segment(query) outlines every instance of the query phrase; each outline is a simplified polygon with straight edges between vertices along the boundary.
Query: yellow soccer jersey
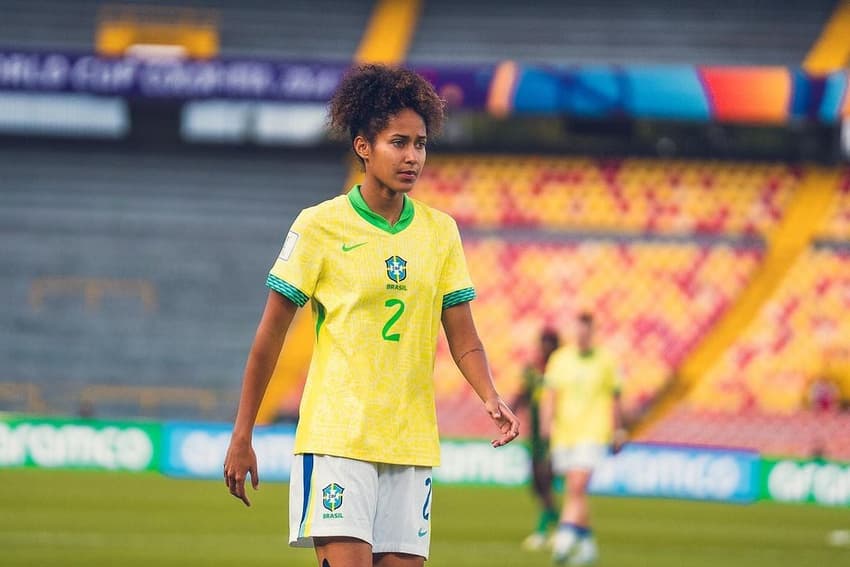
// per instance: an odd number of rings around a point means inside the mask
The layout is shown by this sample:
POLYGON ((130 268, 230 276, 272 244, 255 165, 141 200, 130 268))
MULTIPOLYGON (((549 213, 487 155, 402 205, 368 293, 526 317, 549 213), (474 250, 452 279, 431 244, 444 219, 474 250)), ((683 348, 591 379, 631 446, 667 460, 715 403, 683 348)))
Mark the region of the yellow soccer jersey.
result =
POLYGON ((302 307, 310 300, 316 327, 316 342, 301 403, 294 452, 332 455, 374 462, 437 467, 440 459, 433 382, 434 358, 443 309, 474 299, 475 294, 468 271, 457 226, 451 217, 406 196, 400 219, 394 226, 369 209, 356 185, 350 192, 300 212, 268 277, 267 285, 302 307))
POLYGON ((590 354, 582 355, 574 346, 565 346, 555 351, 550 358, 545 371, 545 386, 555 391, 554 419, 550 434, 550 443, 552 448, 566 448, 581 443, 609 444, 613 434, 613 412, 614 396, 620 391, 620 378, 613 358, 606 352, 595 348, 590 354))

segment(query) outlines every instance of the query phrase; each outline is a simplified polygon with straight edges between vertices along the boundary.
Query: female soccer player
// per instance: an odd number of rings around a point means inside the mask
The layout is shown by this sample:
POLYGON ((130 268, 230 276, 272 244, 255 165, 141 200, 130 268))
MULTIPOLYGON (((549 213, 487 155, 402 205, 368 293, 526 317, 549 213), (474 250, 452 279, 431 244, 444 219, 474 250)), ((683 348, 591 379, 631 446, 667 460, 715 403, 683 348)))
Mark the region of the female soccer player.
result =
POLYGON ((367 65, 356 68, 344 78, 330 104, 331 126, 348 135, 365 172, 363 184, 338 197, 300 212, 266 281, 271 290, 247 361, 239 407, 223 471, 230 493, 250 506, 244 484, 248 473, 255 488, 258 482, 256 458, 251 446, 252 432, 259 406, 296 308, 310 302, 316 325, 315 348, 301 402, 290 485, 290 545, 314 546, 320 567, 422 566, 429 552, 432 481, 430 468, 439 464, 439 447, 432 373, 439 326, 443 325, 453 358, 500 431, 492 446, 506 445, 518 435, 519 421, 497 394, 468 303, 475 295, 466 265, 458 229, 452 218, 408 197, 425 163, 427 138, 440 130, 444 105, 429 84, 417 74, 400 68, 367 65))
POLYGON ((577 321, 577 338, 575 346, 561 347, 552 354, 546 366, 544 384, 547 390, 543 400, 541 420, 545 430, 550 434, 552 467, 556 474, 563 475, 566 492, 559 525, 553 539, 553 559, 556 564, 589 565, 597 560, 597 549, 590 525, 589 504, 587 494, 593 471, 600 465, 610 450, 617 454, 626 440, 620 397, 620 377, 613 357, 594 344, 594 319, 591 313, 581 313, 577 321))

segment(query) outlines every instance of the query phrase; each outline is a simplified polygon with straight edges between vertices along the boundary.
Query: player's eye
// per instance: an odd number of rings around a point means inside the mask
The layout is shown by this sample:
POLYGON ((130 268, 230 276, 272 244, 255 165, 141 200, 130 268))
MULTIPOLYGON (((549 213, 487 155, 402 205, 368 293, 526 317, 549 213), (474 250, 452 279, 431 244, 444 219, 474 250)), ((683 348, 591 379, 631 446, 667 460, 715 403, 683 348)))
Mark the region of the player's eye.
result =
POLYGON ((404 145, 404 141, 402 140, 393 140, 392 143, 395 147, 400 148, 402 148, 404 145))

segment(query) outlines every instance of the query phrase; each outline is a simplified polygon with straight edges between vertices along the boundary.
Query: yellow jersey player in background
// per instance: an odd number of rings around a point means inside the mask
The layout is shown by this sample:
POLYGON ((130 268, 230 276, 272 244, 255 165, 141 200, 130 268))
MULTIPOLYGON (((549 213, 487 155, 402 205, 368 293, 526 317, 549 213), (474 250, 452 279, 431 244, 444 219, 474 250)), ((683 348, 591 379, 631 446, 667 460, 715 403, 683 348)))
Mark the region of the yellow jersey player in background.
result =
POLYGON ((590 313, 581 313, 576 322, 576 344, 559 348, 551 356, 546 367, 544 381, 546 392, 542 409, 542 424, 549 434, 553 472, 564 477, 565 495, 558 528, 553 538, 553 559, 556 564, 587 565, 594 563, 598 554, 590 523, 588 489, 593 471, 606 457, 611 449, 617 453, 625 441, 620 400, 621 380, 613 357, 594 343, 594 319, 590 313))
POLYGON ((473 321, 469 304, 475 295, 467 269, 458 228, 452 218, 408 197, 425 163, 427 138, 438 131, 443 119, 443 103, 423 77, 404 69, 368 64, 354 69, 343 80, 330 103, 331 126, 347 135, 365 171, 364 182, 343 195, 302 211, 294 222, 266 281, 271 290, 246 366, 238 412, 224 467, 225 480, 231 493, 249 505, 244 484, 248 473, 257 487, 257 463, 250 441, 257 413, 287 330, 298 307, 309 303, 315 317, 315 347, 301 403, 290 484, 290 545, 314 547, 320 567, 422 567, 430 549, 432 488, 431 468, 439 465, 440 451, 432 380, 438 332, 442 323, 453 358, 501 433, 492 443, 497 448, 518 436, 519 422, 496 392, 484 350, 473 321))

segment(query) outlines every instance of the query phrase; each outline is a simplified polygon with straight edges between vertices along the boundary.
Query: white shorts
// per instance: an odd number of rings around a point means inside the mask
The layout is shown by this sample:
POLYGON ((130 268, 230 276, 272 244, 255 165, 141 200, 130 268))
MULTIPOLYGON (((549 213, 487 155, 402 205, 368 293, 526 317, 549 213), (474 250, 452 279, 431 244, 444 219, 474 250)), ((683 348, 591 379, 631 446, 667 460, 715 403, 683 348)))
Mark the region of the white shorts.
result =
POLYGON ((431 532, 430 522, 432 487, 431 468, 377 463, 325 455, 299 454, 294 457, 291 473, 289 513, 290 525, 290 545, 296 547, 313 547, 313 537, 327 537, 340 536, 357 538, 371 544, 373 553, 406 553, 428 558, 431 532))
POLYGON ((598 467, 609 454, 609 448, 607 445, 594 443, 581 443, 570 447, 556 447, 551 450, 552 466, 553 471, 557 474, 564 474, 572 470, 587 470, 592 471, 598 467))

